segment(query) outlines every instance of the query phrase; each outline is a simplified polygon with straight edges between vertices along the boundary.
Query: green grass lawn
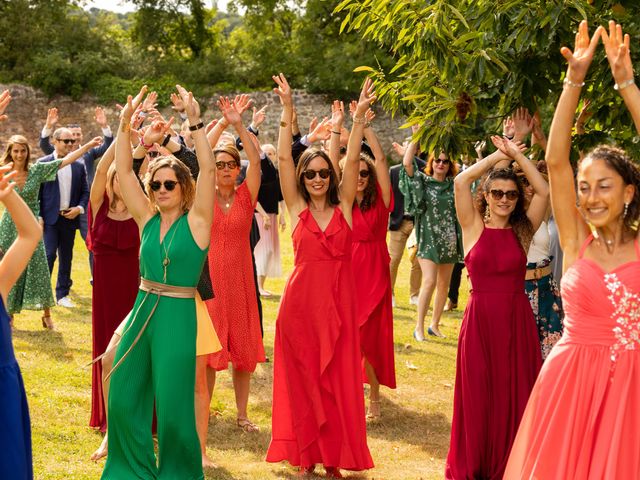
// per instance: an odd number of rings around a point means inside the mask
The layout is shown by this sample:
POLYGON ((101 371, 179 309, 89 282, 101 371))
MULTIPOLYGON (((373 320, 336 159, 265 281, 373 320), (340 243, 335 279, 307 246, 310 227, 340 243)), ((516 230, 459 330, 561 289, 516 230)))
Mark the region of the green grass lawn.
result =
MULTIPOLYGON (((91 359, 91 291, 87 252, 78 234, 74 253, 72 297, 77 306, 73 309, 55 308, 52 315, 58 331, 50 332, 41 327, 40 312, 24 312, 15 318, 14 344, 25 381, 31 413, 35 479, 98 479, 105 461, 93 463, 88 458, 101 442, 101 434, 89 428, 91 385, 91 370, 87 365, 91 359)), ((442 479, 450 432, 457 338, 461 319, 461 311, 445 315, 442 330, 448 337, 418 344, 412 337, 416 309, 408 303, 409 264, 406 255, 401 265, 396 288, 397 307, 394 311, 397 390, 382 389, 382 419, 368 427, 368 441, 376 468, 365 473, 351 474, 352 478, 399 479, 442 479)), ((235 426, 236 413, 230 374, 223 371, 219 376, 211 407, 212 414, 208 442, 209 455, 220 467, 206 472, 206 479, 289 478, 295 476, 295 470, 286 464, 267 464, 264 459, 270 437, 272 362, 258 366, 253 378, 249 412, 252 420, 260 425, 261 431, 256 434, 245 434, 235 426)), ((278 303, 285 282, 284 278, 267 280, 267 288, 277 294, 272 299, 264 300, 265 348, 268 356, 273 357, 273 344, 278 303)), ((292 268, 292 249, 289 230, 281 239, 284 272, 287 276, 292 268)), ((464 278, 461 289, 461 306, 467 303, 467 285, 464 278)))

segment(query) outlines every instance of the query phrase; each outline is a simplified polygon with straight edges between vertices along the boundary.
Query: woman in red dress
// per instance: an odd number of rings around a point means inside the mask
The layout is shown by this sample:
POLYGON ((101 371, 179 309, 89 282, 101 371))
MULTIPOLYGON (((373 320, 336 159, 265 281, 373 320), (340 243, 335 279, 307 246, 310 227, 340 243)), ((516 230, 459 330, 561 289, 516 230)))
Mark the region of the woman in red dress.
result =
POLYGON ((472 292, 465 310, 459 337, 451 439, 445 474, 447 479, 502 479, 511 446, 530 393, 542 362, 535 319, 524 287, 528 247, 546 214, 549 187, 532 162, 523 155, 518 145, 505 138, 491 137, 498 151, 459 174, 454 182, 456 211, 462 230, 466 264, 472 286, 472 292), (534 191, 527 211, 521 184, 512 169, 493 168, 504 159, 514 159, 521 168, 534 191), (471 195, 471 184, 489 171, 478 188, 477 207, 471 195))
POLYGON ((305 151, 295 168, 291 152, 293 104, 291 90, 284 76, 273 77, 279 87, 275 89, 283 105, 278 146, 281 188, 292 222, 295 266, 284 291, 276 323, 272 416, 272 437, 266 458, 268 462, 288 461, 303 473, 312 472, 317 464, 323 464, 328 476, 341 478, 340 469, 363 470, 374 467, 366 440, 358 326, 356 320, 355 287, 351 265, 353 204, 356 196, 360 150, 366 112, 373 97, 372 81, 365 82, 355 114, 342 181, 339 186, 336 172, 329 158, 324 152, 313 149, 305 151))
MULTIPOLYGON (((132 308, 138 291, 140 238, 137 225, 128 211, 122 199, 118 179, 113 162, 115 143, 109 148, 97 166, 90 194, 89 217, 89 233, 88 244, 94 255, 93 288, 92 303, 93 358, 97 358, 105 352, 116 329, 132 308)), ((103 379, 102 362, 93 362, 92 381, 92 402, 90 426, 105 432, 107 424, 105 405, 106 392, 103 392, 103 379)))
MULTIPOLYGON (((364 136, 373 154, 375 162, 365 152, 360 155, 356 201, 353 208, 353 243, 352 260, 353 270, 361 280, 358 284, 358 290, 356 306, 357 323, 360 329, 360 344, 362 353, 363 377, 370 386, 368 411, 366 416, 368 420, 377 420, 380 416, 380 384, 396 389, 393 331, 392 293, 389 268, 390 258, 386 241, 389 214, 393 207, 391 185, 386 157, 378 140, 370 125, 375 113, 367 110, 364 136)), ((344 115, 341 103, 334 101, 332 120, 332 146, 338 143, 344 115)), ((334 166, 336 148, 331 149, 334 166)))
POLYGON ((208 254, 209 268, 215 297, 205 302, 222 347, 220 351, 208 355, 207 382, 211 398, 215 382, 215 372, 226 369, 231 362, 237 410, 237 426, 248 432, 258 431, 258 427, 249 420, 247 410, 251 376, 258 362, 265 362, 265 356, 261 333, 250 243, 250 232, 261 181, 260 156, 248 131, 242 124, 241 115, 245 105, 236 100, 232 105, 228 99, 221 99, 221 109, 224 114, 224 121, 233 125, 243 144, 249 163, 244 181, 236 188, 236 180, 240 172, 240 155, 234 144, 220 143, 214 149, 217 176, 214 220, 211 233, 211 247, 208 254))

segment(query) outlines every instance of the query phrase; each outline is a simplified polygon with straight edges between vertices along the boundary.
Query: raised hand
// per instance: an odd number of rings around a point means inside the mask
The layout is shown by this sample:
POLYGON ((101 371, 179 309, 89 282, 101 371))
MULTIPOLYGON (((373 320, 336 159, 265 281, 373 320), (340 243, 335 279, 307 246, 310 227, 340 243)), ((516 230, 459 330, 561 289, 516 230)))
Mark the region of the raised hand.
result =
POLYGON ((509 137, 510 138, 514 138, 515 134, 515 126, 513 118, 510 116, 508 116, 504 118, 503 123, 503 136, 509 137))
POLYGON ((309 125, 308 134, 309 135, 311 135, 313 131, 317 128, 318 123, 318 119, 317 117, 313 117, 309 125))
POLYGON ((231 102, 228 97, 220 97, 218 101, 218 106, 223 116, 225 121, 229 124, 233 125, 234 127, 241 128, 242 124, 242 119, 240 114, 233 104, 231 102))
MULTIPOLYGON (((57 124, 58 120, 58 112, 57 108, 54 107, 49 109, 48 108, 47 115, 45 126, 46 128, 51 129, 57 124)), ((4 91, 7 92, 9 91, 4 91)))
POLYGON ((145 131, 142 140, 145 145, 150 145, 156 143, 161 143, 166 136, 172 125, 174 119, 172 116, 169 121, 159 120, 154 121, 145 131))
POLYGON ((365 112, 365 120, 367 125, 371 123, 375 118, 376 115, 374 111, 370 108, 365 112))
POLYGON ((392 143, 392 147, 396 154, 400 156, 401 158, 405 156, 404 155, 406 151, 408 143, 406 141, 402 144, 395 142, 392 143))
POLYGON ((583 83, 592 60, 599 39, 604 29, 602 27, 598 27, 591 38, 589 38, 587 21, 583 20, 580 24, 575 39, 575 47, 573 53, 568 47, 561 47, 561 53, 568 63, 568 70, 566 76, 567 80, 576 84, 583 83))
POLYGON ((366 112, 369 108, 371 103, 376 99, 375 93, 374 86, 372 79, 367 77, 364 81, 356 108, 354 118, 363 117, 366 112))
POLYGON ((532 132, 533 136, 540 140, 547 138, 542 128, 542 123, 539 111, 536 111, 532 119, 532 132))
POLYGON ((331 121, 332 129, 336 131, 340 131, 344 121, 344 104, 342 101, 334 100, 332 104, 331 109, 332 114, 331 117, 331 121))
POLYGON ((281 104, 287 106, 293 106, 292 91, 283 73, 278 74, 271 77, 278 86, 278 87, 273 89, 274 92, 280 99, 281 104))
POLYGON ((92 148, 99 146, 102 142, 103 141, 102 137, 98 136, 92 139, 80 147, 80 148, 85 150, 87 151, 91 149, 92 148))
POLYGON ((257 111, 255 105, 253 108, 253 112, 251 125, 255 128, 257 129, 264 121, 266 117, 266 111, 267 105, 266 105, 261 108, 257 111))
POLYGON ((99 106, 98 105, 95 109, 95 117, 94 117, 96 122, 100 127, 104 129, 108 126, 108 123, 106 115, 103 108, 99 106))
POLYGON ((147 91, 147 87, 145 84, 140 90, 138 94, 133 98, 130 94, 127 98, 127 103, 122 109, 120 115, 121 117, 121 121, 126 123, 129 128, 129 124, 134 113, 138 108, 141 104, 143 98, 147 91))
POLYGON ((602 39, 605 49, 606 55, 610 65, 613 77, 618 85, 634 79, 633 67, 630 55, 630 36, 623 33, 621 25, 612 20, 609 23, 609 33, 603 28, 601 32, 602 39))
POLYGON ((350 116, 353 117, 356 111, 357 106, 358 102, 356 100, 352 100, 349 104, 349 108, 350 116))
POLYGON ((242 94, 240 95, 236 95, 232 103, 237 112, 241 115, 252 106, 253 102, 250 98, 248 94, 242 94))
POLYGON ((148 112, 152 109, 154 109, 157 105, 157 99, 158 95, 155 91, 151 91, 146 97, 142 103, 142 109, 144 112, 148 112))
POLYGON ((325 117, 308 136, 308 140, 311 142, 328 140, 331 135, 331 122, 329 118, 325 117))
POLYGON ((524 140, 531 132, 533 127, 533 121, 528 109, 521 107, 514 111, 512 118, 514 129, 514 139, 520 141, 524 140))
POLYGON ((172 107, 173 110, 179 113, 181 113, 185 111, 185 107, 183 102, 179 95, 175 93, 171 93, 170 98, 171 101, 173 106, 172 107))
POLYGON ((526 145, 520 142, 511 140, 506 137, 503 137, 496 135, 491 136, 491 140, 495 147, 508 157, 515 160, 521 156, 526 149, 526 145))
POLYGON ((185 112, 189 120, 190 124, 194 125, 196 121, 196 124, 200 119, 200 108, 198 103, 191 92, 186 90, 185 88, 179 85, 176 85, 177 90, 183 103, 185 108, 185 112))
MULTIPOLYGON (((15 183, 11 180, 17 173, 17 171, 13 170, 13 163, 9 163, 0 167, 0 201, 4 201, 7 196, 12 193, 15 183)), ((6 91, 0 95, 0 104, 3 100, 2 96, 6 91)))

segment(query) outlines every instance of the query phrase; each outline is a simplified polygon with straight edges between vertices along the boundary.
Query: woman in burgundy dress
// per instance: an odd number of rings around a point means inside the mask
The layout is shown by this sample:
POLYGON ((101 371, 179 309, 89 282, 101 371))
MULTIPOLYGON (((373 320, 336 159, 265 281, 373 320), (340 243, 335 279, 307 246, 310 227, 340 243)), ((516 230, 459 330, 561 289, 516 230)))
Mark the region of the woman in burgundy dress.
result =
POLYGON ((526 253, 534 233, 544 218, 548 203, 548 186, 534 164, 523 155, 518 145, 505 138, 493 137, 493 142, 499 150, 458 175, 455 180, 455 198, 457 215, 462 229, 466 264, 472 286, 472 292, 465 311, 459 337, 451 439, 445 474, 447 479, 502 479, 511 446, 530 393, 542 362, 535 320, 524 287, 526 267, 526 253), (534 190, 528 209, 524 209, 524 197, 520 182, 512 169, 491 169, 506 158, 516 160, 534 190), (478 190, 476 206, 471 193, 471 184, 488 171, 478 190))
MULTIPOLYGON (((137 225, 128 211, 122 199, 118 179, 113 162, 115 142, 107 151, 98 164, 90 194, 89 217, 89 234, 88 243, 94 257, 92 308, 93 358, 97 358, 104 353, 116 329, 132 308, 138 291, 139 275, 139 257, 140 239, 137 225)), ((103 393, 102 362, 93 362, 92 381, 92 402, 90 426, 105 432, 107 424, 105 405, 106 392, 103 393)))
MULTIPOLYGON (((356 201, 353 207, 353 240, 352 261, 353 269, 360 280, 357 285, 356 308, 357 322, 360 329, 360 344, 363 360, 363 378, 370 386, 367 420, 377 420, 380 416, 380 384, 396 389, 393 335, 393 322, 392 295, 389 266, 390 258, 386 241, 389 214, 393 207, 392 191, 387 162, 381 146, 369 123, 374 115, 370 109, 366 114, 366 121, 364 135, 375 159, 364 153, 360 155, 356 201)), ((341 130, 343 117, 341 105, 334 101, 332 120, 332 130, 337 132, 341 130)), ((336 133, 331 139, 332 143, 340 141, 336 133)), ((332 149, 332 158, 336 149, 332 149)))
POLYGON ((295 167, 291 152, 293 104, 291 90, 284 76, 274 77, 279 88, 275 89, 283 104, 278 145, 281 188, 291 218, 295 260, 295 266, 284 290, 276 324, 272 416, 272 437, 266 458, 268 462, 288 461, 303 473, 311 473, 317 464, 323 464, 328 477, 341 478, 340 469, 361 470, 372 468, 373 464, 366 441, 359 336, 354 299, 356 294, 351 263, 353 204, 356 196, 360 150, 365 120, 364 115, 374 94, 370 79, 365 82, 354 118, 342 180, 339 187, 336 171, 326 153, 315 149, 306 150, 295 167))

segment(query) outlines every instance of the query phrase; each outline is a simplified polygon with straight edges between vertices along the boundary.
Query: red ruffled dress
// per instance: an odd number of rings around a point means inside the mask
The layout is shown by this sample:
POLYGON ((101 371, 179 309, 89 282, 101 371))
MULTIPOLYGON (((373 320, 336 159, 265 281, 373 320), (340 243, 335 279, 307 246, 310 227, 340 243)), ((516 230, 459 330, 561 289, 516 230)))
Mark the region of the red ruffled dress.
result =
POLYGON ((374 466, 367 444, 358 327, 355 315, 355 288, 351 263, 352 233, 339 208, 335 208, 331 221, 323 233, 307 208, 299 216, 299 221, 292 234, 295 266, 284 290, 276 324, 272 416, 272 437, 266 458, 268 462, 288 461, 293 465, 310 466, 315 464, 352 470, 365 470, 374 466))
MULTIPOLYGON (((376 184, 377 192, 376 202, 369 209, 363 212, 356 206, 353 210, 353 241, 352 262, 356 280, 356 316, 360 331, 360 342, 364 365, 364 357, 368 360, 375 372, 379 383, 390 388, 396 388, 393 331, 392 293, 389 267, 390 259, 386 239, 389 214, 393 209, 393 197, 387 209, 384 204, 380 187, 376 184)), ((363 367, 363 378, 367 380, 363 367)))
MULTIPOLYGON (((105 194, 101 205, 93 221, 90 207, 88 212, 89 224, 88 245, 94 256, 93 277, 92 312, 93 358, 103 354, 116 329, 132 309, 138 291, 139 281, 139 261, 140 239, 138 226, 133 218, 120 221, 109 218, 109 197, 105 194)), ((94 362, 92 369, 92 401, 90 426, 106 431, 106 417, 102 386, 102 362, 94 362)))

